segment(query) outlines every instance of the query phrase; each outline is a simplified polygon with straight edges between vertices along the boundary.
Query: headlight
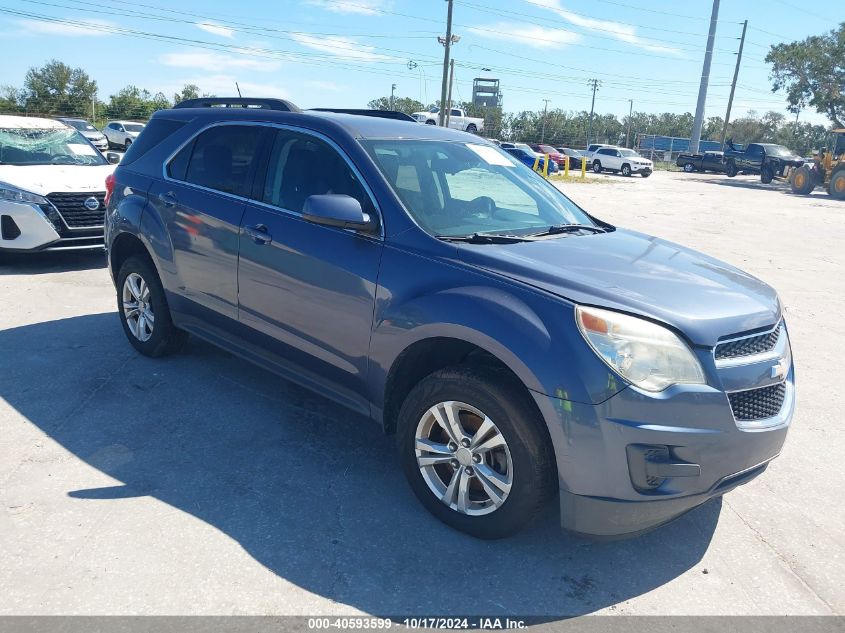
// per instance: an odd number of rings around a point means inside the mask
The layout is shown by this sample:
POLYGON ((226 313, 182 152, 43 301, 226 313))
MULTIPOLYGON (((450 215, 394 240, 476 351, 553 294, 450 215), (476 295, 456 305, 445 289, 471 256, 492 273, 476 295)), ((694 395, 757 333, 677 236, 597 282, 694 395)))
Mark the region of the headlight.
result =
POLYGON ((41 204, 48 204, 48 201, 44 197, 17 188, 5 183, 0 182, 0 200, 28 203, 41 204))
POLYGON ((646 320, 607 310, 578 306, 576 310, 576 318, 580 331, 592 348, 608 366, 628 381, 647 391, 658 392, 673 384, 681 383, 704 384, 705 380, 701 365, 685 342, 668 329, 646 320))

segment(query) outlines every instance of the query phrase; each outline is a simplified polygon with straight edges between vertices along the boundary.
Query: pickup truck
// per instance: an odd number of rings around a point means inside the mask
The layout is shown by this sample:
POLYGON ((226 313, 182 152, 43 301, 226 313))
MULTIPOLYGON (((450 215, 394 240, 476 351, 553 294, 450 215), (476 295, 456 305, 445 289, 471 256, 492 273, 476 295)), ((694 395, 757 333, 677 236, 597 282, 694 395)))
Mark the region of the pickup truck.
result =
POLYGON ((712 151, 701 154, 693 154, 683 153, 679 155, 676 161, 676 165, 688 173, 696 171, 703 172, 709 171, 716 172, 725 172, 725 165, 723 161, 723 152, 719 151, 712 151))
POLYGON ((791 168, 799 168, 806 161, 782 145, 753 143, 748 145, 744 150, 737 150, 730 139, 724 155, 725 173, 730 177, 734 177, 740 172, 748 174, 760 174, 762 183, 767 184, 776 176, 786 176, 791 168))
MULTIPOLYGON (((459 108, 452 108, 449 117, 449 128, 472 133, 477 133, 484 128, 484 119, 476 117, 468 117, 463 109, 459 108)), ((436 126, 439 122, 439 108, 435 106, 426 112, 416 112, 411 115, 417 122, 436 126)))

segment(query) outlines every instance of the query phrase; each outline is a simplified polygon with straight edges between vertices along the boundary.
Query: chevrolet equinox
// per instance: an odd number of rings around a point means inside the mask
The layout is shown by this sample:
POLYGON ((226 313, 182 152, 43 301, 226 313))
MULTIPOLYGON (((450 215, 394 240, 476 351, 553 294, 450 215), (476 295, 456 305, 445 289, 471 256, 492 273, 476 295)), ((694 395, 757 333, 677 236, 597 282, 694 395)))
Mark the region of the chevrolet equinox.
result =
POLYGON ((631 535, 656 527, 760 474, 781 450, 794 409, 794 369, 781 305, 774 289, 741 270, 677 244, 612 225, 587 213, 539 175, 487 141, 467 133, 410 122, 392 113, 301 111, 287 101, 234 99, 189 100, 154 115, 107 181, 106 242, 120 320, 128 340, 140 353, 155 357, 178 351, 191 333, 371 418, 396 436, 400 460, 413 492, 430 512, 450 526, 482 538, 514 534, 557 497, 564 529, 598 538, 631 535))

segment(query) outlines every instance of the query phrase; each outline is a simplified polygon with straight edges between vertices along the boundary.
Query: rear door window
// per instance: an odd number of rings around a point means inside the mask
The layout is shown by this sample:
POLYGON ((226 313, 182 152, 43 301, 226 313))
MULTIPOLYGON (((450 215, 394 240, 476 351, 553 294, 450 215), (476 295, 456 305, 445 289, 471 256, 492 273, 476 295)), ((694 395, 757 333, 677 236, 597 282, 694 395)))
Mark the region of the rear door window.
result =
POLYGON ((262 132, 267 132, 265 127, 246 125, 222 125, 208 129, 202 133, 176 156, 168 167, 172 178, 210 189, 244 197, 248 196, 251 188, 254 171, 257 162, 262 132), (183 178, 181 177, 186 152, 190 152, 183 178))

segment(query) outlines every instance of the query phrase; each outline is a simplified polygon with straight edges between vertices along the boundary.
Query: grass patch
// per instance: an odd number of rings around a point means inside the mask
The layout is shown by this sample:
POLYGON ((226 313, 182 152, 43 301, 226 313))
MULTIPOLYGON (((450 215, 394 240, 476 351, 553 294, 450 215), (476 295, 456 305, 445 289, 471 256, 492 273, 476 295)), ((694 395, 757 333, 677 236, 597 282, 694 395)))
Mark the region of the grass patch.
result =
POLYGON ((593 184, 609 184, 613 182, 611 179, 605 178, 598 178, 586 176, 583 178, 579 175, 575 176, 573 175, 567 176, 556 174, 557 175, 552 175, 547 178, 550 182, 555 183, 593 184))

